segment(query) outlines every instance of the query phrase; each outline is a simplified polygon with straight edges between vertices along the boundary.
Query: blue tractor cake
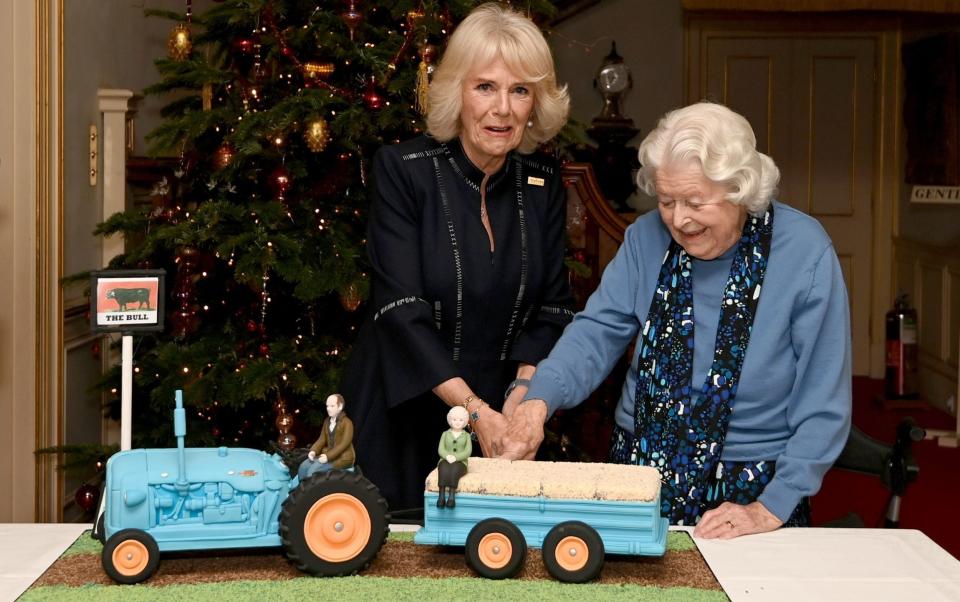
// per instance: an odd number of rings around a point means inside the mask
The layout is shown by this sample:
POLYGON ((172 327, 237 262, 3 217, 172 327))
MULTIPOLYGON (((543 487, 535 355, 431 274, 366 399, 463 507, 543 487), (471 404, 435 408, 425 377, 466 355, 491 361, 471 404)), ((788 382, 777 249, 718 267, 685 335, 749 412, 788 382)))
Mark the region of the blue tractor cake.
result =
POLYGON ((320 472, 300 482, 290 471, 279 455, 247 448, 185 448, 186 418, 181 391, 177 391, 173 425, 178 447, 165 449, 132 449, 116 453, 108 460, 102 510, 95 525, 94 536, 103 542, 102 565, 107 574, 118 583, 131 584, 146 580, 157 570, 161 552, 248 548, 281 547, 297 569, 319 576, 351 575, 365 568, 378 553, 388 534, 389 516, 386 502, 376 487, 355 469, 320 472))

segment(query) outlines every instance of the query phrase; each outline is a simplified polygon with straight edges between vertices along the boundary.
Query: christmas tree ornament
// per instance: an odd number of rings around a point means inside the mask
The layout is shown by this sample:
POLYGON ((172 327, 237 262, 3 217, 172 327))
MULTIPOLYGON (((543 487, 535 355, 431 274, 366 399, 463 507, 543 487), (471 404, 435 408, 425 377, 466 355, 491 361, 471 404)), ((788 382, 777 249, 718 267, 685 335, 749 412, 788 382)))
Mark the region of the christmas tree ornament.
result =
POLYGON ((318 80, 326 80, 332 75, 335 70, 335 65, 330 62, 305 62, 301 67, 305 81, 318 80))
POLYGON ((219 169, 223 169, 229 166, 235 155, 235 150, 232 144, 225 140, 216 150, 214 154, 214 165, 219 169))
POLYGON ((363 14, 359 11, 358 6, 359 2, 356 0, 347 0, 347 6, 345 11, 341 14, 341 18, 348 28, 350 41, 353 41, 355 37, 355 33, 357 28, 363 19, 363 14))
POLYGON ((416 83, 415 87, 416 93, 416 108, 422 115, 426 115, 428 107, 428 94, 430 78, 435 70, 435 62, 437 51, 435 46, 429 43, 425 43, 420 46, 419 52, 421 59, 418 68, 416 83))
POLYGON ((413 30, 419 28, 422 22, 424 17, 424 11, 417 9, 406 12, 406 19, 408 30, 413 30))
POLYGON ((307 122, 303 136, 308 148, 313 152, 320 152, 325 149, 329 140, 329 128, 326 120, 321 117, 307 122))
POLYGON ((279 200, 284 200, 285 194, 289 188, 291 183, 291 177, 289 171, 282 165, 274 170, 270 176, 270 183, 274 190, 276 195, 279 200))
POLYGON ((340 291, 339 296, 340 302, 342 307, 349 312, 353 312, 357 310, 362 300, 359 289, 354 281, 340 291))
POLYGON ((245 58, 249 58, 253 56, 254 50, 254 40, 250 38, 239 38, 234 40, 231 46, 235 55, 245 58))
POLYGON ((294 416, 286 412, 285 407, 281 407, 277 416, 275 423, 278 429, 281 434, 289 432, 293 428, 294 422, 294 416))
POLYGON ((368 86, 363 95, 363 100, 364 104, 369 110, 376 111, 382 109, 385 100, 376 87, 376 83, 375 76, 371 75, 369 78, 368 86))
POLYGON ((269 344, 265 343, 261 343, 258 349, 261 356, 265 357, 269 356, 270 349, 269 344))
POLYGON ((99 489, 95 486, 89 483, 84 483, 76 490, 74 498, 77 505, 86 513, 91 512, 97 505, 99 494, 99 489))
POLYGON ((180 23, 173 27, 169 35, 167 45, 168 55, 172 60, 180 62, 185 61, 190 55, 192 48, 192 43, 189 28, 186 24, 180 23))
POLYGON ((258 327, 257 323, 253 320, 248 320, 245 326, 246 330, 251 333, 253 333, 257 331, 258 327))
POLYGON ((213 93, 213 86, 209 83, 204 83, 201 90, 202 107, 204 111, 209 111, 212 109, 213 93))
POLYGON ((171 315, 172 331, 176 339, 182 339, 196 331, 199 325, 197 306, 195 300, 196 291, 195 287, 196 275, 199 259, 199 251, 191 246, 185 245, 177 248, 175 260, 177 264, 177 270, 173 292, 174 310, 171 315))
POLYGON ((278 440, 278 445, 285 451, 289 451, 296 447, 297 439, 295 435, 292 432, 282 433, 278 440))

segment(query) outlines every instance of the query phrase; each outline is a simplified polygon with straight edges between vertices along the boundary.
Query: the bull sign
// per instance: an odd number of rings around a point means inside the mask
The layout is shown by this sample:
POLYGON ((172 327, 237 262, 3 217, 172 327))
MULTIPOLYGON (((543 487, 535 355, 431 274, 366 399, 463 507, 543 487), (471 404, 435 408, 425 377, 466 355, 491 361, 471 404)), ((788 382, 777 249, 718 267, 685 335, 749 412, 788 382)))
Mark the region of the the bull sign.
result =
POLYGON ((118 332, 152 330, 162 330, 163 310, 163 270, 125 271, 95 271, 91 283, 91 315, 96 317, 91 325, 94 332, 118 332))

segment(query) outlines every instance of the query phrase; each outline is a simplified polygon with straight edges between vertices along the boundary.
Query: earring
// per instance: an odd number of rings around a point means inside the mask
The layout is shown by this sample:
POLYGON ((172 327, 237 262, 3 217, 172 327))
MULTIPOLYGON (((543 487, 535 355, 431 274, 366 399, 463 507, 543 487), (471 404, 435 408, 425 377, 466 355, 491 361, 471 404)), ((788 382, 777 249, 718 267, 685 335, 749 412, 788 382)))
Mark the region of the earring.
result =
POLYGON ((533 127, 534 123, 532 119, 531 119, 526 123, 527 127, 533 127))

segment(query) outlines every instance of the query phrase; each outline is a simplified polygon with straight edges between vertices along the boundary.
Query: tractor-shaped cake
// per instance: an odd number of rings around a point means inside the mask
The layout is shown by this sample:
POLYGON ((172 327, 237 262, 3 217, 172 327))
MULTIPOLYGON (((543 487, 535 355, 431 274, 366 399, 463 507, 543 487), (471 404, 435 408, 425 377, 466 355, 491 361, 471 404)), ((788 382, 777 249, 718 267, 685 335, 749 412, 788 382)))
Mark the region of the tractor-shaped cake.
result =
POLYGON ((388 535, 389 517, 386 503, 375 486, 355 470, 337 470, 319 473, 301 482, 291 473, 279 455, 246 448, 185 448, 186 418, 181 391, 177 391, 173 425, 178 447, 167 449, 134 449, 115 453, 107 463, 103 507, 95 526, 94 536, 103 542, 102 565, 109 576, 119 583, 134 584, 149 578, 158 567, 160 552, 275 547, 282 547, 291 562, 301 570, 319 576, 349 575, 365 568, 378 553, 388 535))

